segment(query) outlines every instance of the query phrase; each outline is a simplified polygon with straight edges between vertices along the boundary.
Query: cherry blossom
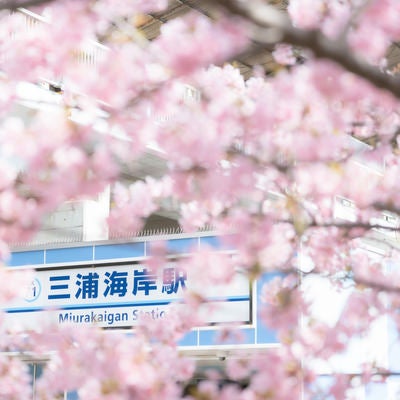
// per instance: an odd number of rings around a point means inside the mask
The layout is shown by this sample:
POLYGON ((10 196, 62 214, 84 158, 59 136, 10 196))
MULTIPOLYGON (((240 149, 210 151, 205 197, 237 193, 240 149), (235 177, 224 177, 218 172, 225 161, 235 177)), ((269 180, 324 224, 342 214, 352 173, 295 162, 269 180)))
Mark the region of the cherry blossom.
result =
MULTIPOLYGON (((41 330, 26 333, 0 325, 0 399, 29 399, 29 374, 20 358, 8 355, 27 352, 32 358, 49 360, 35 390, 43 399, 55 398, 67 390, 76 391, 81 399, 231 399, 246 400, 311 398, 315 395, 352 396, 357 388, 392 374, 379 358, 358 360, 357 370, 348 375, 336 367, 361 337, 364 341, 384 317, 393 327, 393 342, 399 342, 399 274, 395 266, 399 263, 397 226, 400 211, 399 162, 399 94, 393 55, 400 35, 400 4, 395 0, 290 0, 286 11, 276 14, 271 2, 229 0, 209 2, 206 13, 195 10, 164 22, 155 38, 147 39, 142 29, 170 4, 164 0, 53 0, 11 12, 2 4, 0 38, 0 259, 5 264, 14 245, 29 241, 40 228, 45 218, 65 201, 89 199, 111 187, 111 203, 108 224, 113 238, 140 233, 149 218, 158 213, 171 215, 185 234, 202 230, 215 230, 221 248, 193 248, 176 262, 196 283, 163 321, 143 318, 135 329, 120 333, 91 328, 43 326, 41 330), (194 361, 180 354, 178 343, 192 328, 205 325, 204 317, 216 307, 207 301, 208 288, 232 284, 239 274, 255 284, 271 272, 277 276, 256 293, 264 303, 258 317, 277 335, 279 346, 244 358, 229 359, 224 374, 209 374, 187 397, 182 389, 195 373, 194 361), (312 281, 337 300, 329 315, 321 315, 321 295, 313 296, 312 281), (151 176, 137 175, 137 166, 150 155, 158 162, 151 176), (253 71, 242 61, 257 52, 268 56, 253 71), (321 370, 328 371, 330 385, 322 384, 321 370)), ((12 303, 33 276, 27 271, 14 271, 0 265, 1 300, 4 307, 12 303)), ((166 244, 155 244, 144 263, 153 270, 160 269, 170 258, 166 244)), ((239 341, 237 325, 221 326, 221 338, 239 341)))

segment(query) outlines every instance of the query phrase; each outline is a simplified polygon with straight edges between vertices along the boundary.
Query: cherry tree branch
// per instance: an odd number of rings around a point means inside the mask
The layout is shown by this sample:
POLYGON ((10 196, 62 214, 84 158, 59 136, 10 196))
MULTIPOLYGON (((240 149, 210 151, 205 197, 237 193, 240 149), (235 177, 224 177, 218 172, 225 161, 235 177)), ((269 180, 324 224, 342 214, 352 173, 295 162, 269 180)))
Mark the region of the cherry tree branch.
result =
MULTIPOLYGON (((348 275, 338 278, 338 280, 347 279, 351 280, 352 285, 357 286, 361 289, 364 288, 368 288, 378 292, 383 292, 395 294, 400 294, 400 288, 397 284, 393 282, 393 277, 387 276, 387 281, 368 279, 364 278, 356 275, 350 271, 349 271, 348 275)), ((325 272, 318 268, 314 268, 310 271, 305 272, 296 267, 291 266, 287 268, 281 268, 279 271, 285 274, 298 274, 300 273, 302 277, 313 276, 324 276, 325 272)), ((292 288, 297 290, 297 286, 292 288)), ((325 275, 325 277, 328 276, 333 277, 329 275, 325 275)))
POLYGON ((377 282, 372 280, 369 280, 358 277, 353 276, 352 278, 355 284, 375 290, 379 292, 395 293, 396 294, 400 293, 400 287, 396 285, 394 285, 388 282, 386 283, 377 282))
POLYGON ((363 229, 367 231, 370 230, 377 229, 382 230, 386 230, 390 232, 395 232, 400 231, 400 227, 392 227, 379 224, 373 224, 361 222, 351 222, 347 223, 337 222, 339 223, 331 222, 321 223, 311 222, 307 227, 314 228, 329 228, 334 227, 340 229, 348 230, 353 229, 363 229))
MULTIPOLYGON (((327 38, 318 31, 307 31, 295 28, 291 24, 287 16, 273 7, 262 2, 250 2, 231 0, 218 0, 212 3, 217 3, 230 13, 236 15, 243 17, 254 25, 257 38, 257 42, 267 45, 282 42, 310 49, 317 57, 332 60, 347 70, 365 79, 378 88, 384 89, 400 99, 400 80, 384 73, 375 67, 365 62, 354 55, 354 53, 343 40, 334 41, 327 38)), ((25 8, 49 3, 55 0, 0 0, 0 10, 15 10, 19 8, 25 8)))
POLYGON ((273 7, 262 2, 251 2, 231 0, 218 0, 217 3, 230 13, 244 18, 254 25, 257 42, 269 45, 275 43, 282 42, 309 49, 313 52, 316 57, 328 59, 333 61, 341 66, 345 69, 366 80, 378 88, 383 89, 392 94, 396 97, 400 99, 400 80, 394 77, 384 73, 374 66, 367 63, 354 55, 354 51, 350 49, 344 40, 339 40, 335 41, 327 38, 320 32, 315 30, 307 31, 293 27, 289 19, 284 13, 280 12, 273 7))

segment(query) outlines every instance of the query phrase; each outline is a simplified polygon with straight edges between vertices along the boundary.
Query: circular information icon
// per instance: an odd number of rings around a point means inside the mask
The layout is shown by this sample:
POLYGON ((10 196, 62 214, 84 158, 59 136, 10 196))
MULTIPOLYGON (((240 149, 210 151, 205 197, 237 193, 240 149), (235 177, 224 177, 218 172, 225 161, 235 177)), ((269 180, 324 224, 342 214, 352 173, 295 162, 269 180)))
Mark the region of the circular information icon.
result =
POLYGON ((41 292, 41 286, 40 281, 36 278, 33 280, 32 280, 31 284, 27 290, 27 295, 26 293, 25 300, 28 302, 33 302, 38 299, 39 296, 41 292))

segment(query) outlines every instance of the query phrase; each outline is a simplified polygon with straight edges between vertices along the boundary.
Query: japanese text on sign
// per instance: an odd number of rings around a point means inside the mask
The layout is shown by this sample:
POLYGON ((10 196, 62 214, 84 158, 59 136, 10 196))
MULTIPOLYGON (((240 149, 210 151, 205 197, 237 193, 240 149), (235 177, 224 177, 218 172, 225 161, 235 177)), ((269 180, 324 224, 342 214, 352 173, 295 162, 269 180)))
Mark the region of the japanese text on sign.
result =
POLYGON ((47 296, 48 300, 67 299, 74 298, 83 300, 88 299, 108 298, 115 297, 119 298, 124 297, 128 294, 135 297, 140 294, 146 296, 153 294, 160 293, 170 295, 186 288, 187 274, 182 269, 175 267, 168 267, 163 270, 161 283, 156 274, 146 268, 132 269, 130 272, 121 270, 109 270, 105 269, 101 272, 80 272, 75 275, 70 274, 60 271, 60 274, 49 276, 49 290, 47 296))

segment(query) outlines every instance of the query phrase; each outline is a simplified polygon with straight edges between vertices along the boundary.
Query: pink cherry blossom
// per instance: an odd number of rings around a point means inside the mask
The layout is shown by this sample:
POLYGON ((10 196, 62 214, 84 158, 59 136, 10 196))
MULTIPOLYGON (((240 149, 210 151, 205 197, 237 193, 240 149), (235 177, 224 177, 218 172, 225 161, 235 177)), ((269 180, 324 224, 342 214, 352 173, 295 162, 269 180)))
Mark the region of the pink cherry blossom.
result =
MULTIPOLYGON (((134 330, 105 332, 92 327, 42 325, 36 330, 22 331, 18 323, 8 326, 6 313, 0 314, 0 399, 29 399, 29 376, 22 360, 9 354, 26 354, 48 362, 35 388, 38 397, 55 398, 65 391, 77 391, 80 399, 178 399, 184 397, 182 388, 195 374, 195 364, 177 345, 186 333, 205 325, 220 303, 209 301, 210 294, 240 280, 251 280, 258 314, 248 330, 258 336, 261 323, 275 332, 280 345, 241 356, 235 346, 224 373, 208 372, 187 399, 282 400, 330 395, 338 399, 354 396, 358 387, 390 375, 392 371, 378 359, 359 362, 358 377, 341 373, 333 367, 360 337, 367 337, 382 317, 392 327, 395 339, 400 326, 399 310, 398 235, 398 219, 400 214, 399 111, 397 48, 400 32, 400 3, 395 0, 291 0, 279 19, 274 17, 272 2, 242 1, 210 1, 201 13, 203 2, 182 2, 176 9, 166 0, 110 0, 86 1, 58 0, 10 13, 2 4, 0 40, 0 259, 7 264, 10 251, 33 238, 51 212, 66 201, 92 198, 111 188, 109 222, 110 239, 132 238, 155 216, 173 219, 188 236, 209 229, 219 238, 220 249, 196 245, 176 261, 193 283, 161 319, 141 318, 134 330), (308 291, 310 282, 326 282, 340 305, 331 315, 318 315, 322 299, 308 291), (326 388, 319 387, 321 369, 328 370, 332 384, 326 388), (259 288, 257 282, 272 273, 277 277, 259 288)), ((31 284, 31 272, 0 267, 2 308, 13 306, 31 284)), ((142 263, 157 272, 171 260, 167 245, 153 242, 142 263)), ((243 340, 243 326, 231 324, 219 326, 216 345, 243 340)))

